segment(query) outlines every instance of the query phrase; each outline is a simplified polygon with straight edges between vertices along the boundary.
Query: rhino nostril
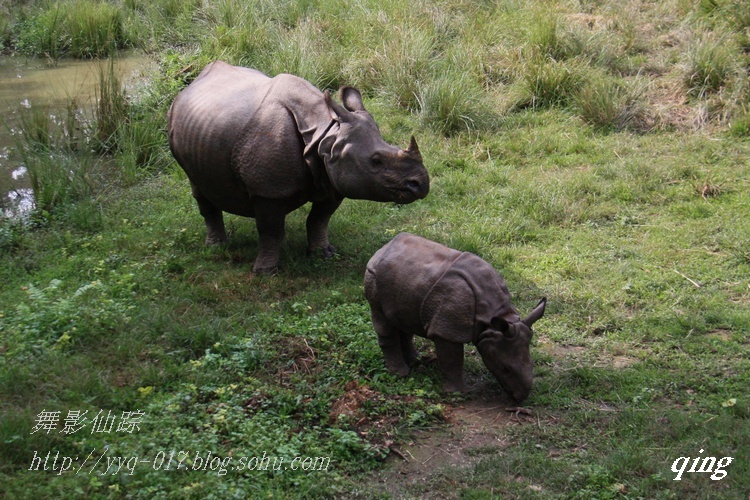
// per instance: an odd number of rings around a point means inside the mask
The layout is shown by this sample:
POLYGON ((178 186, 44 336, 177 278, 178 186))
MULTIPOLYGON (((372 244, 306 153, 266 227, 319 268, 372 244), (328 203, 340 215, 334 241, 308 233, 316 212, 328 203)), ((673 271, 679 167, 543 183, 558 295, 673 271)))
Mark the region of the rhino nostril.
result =
POLYGON ((406 189, 408 190, 413 194, 418 197, 422 197, 426 194, 424 189, 421 183, 415 180, 410 180, 406 182, 406 189))

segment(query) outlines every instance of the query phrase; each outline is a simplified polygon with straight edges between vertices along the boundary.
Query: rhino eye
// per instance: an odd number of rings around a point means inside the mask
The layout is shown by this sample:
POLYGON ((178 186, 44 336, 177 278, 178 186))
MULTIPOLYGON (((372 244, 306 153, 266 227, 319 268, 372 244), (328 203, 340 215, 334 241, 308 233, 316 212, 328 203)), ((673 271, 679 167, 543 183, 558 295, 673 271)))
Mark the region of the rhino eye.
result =
POLYGON ((373 166, 377 168, 382 168, 384 164, 381 155, 376 153, 377 154, 372 155, 370 159, 373 166))

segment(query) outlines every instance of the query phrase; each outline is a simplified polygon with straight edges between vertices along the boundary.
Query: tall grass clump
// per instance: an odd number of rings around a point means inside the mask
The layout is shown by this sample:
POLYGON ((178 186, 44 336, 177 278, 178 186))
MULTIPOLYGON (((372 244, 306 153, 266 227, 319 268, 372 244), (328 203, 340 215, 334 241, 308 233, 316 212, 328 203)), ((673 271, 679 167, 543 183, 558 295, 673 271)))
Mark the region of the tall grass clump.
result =
POLYGON ((600 128, 620 130, 626 128, 640 129, 645 126, 646 112, 646 105, 644 98, 647 87, 646 83, 639 79, 629 82, 612 77, 603 76, 598 78, 592 78, 582 86, 578 92, 573 96, 573 103, 574 107, 584 121, 600 128))
POLYGON ((103 151, 113 151, 116 147, 116 136, 118 129, 128 123, 128 104, 120 78, 115 69, 114 60, 110 58, 99 66, 99 83, 96 94, 96 105, 94 110, 95 136, 97 147, 103 151))
POLYGON ((538 56, 526 62, 520 81, 520 96, 517 107, 545 108, 559 105, 563 106, 569 104, 583 81, 583 77, 577 66, 566 61, 561 62, 547 57, 538 56))
POLYGON ((702 97, 709 93, 718 91, 727 84, 730 79, 735 73, 738 54, 728 39, 718 36, 707 35, 697 38, 688 49, 686 63, 683 80, 689 94, 702 97))
POLYGON ((157 171, 163 171, 172 160, 168 150, 162 121, 148 120, 133 120, 118 129, 117 135, 118 149, 116 160, 123 182, 127 184, 133 184, 142 178, 142 174, 157 171))
POLYGON ((301 77, 309 81, 319 88, 336 88, 341 85, 340 77, 341 73, 341 55, 336 46, 324 36, 320 26, 316 21, 306 19, 293 28, 281 28, 270 31, 272 50, 257 52, 251 65, 259 68, 272 76, 281 73, 290 73, 301 77))
POLYGON ((469 132, 485 130, 489 129, 497 123, 498 117, 494 110, 494 106, 481 86, 472 79, 467 72, 456 70, 449 70, 436 77, 420 85, 417 96, 420 118, 424 124, 447 136, 461 132, 469 132))
POLYGON ((745 30, 750 27, 750 1, 746 0, 735 0, 728 3, 727 8, 729 21, 738 32, 745 30))
POLYGON ((551 15, 544 14, 535 16, 534 21, 529 24, 527 36, 527 46, 531 53, 547 57, 557 61, 566 59, 582 53, 583 45, 580 39, 562 31, 559 19, 551 15))
POLYGON ((138 124, 131 124, 129 104, 114 66, 114 61, 110 59, 99 66, 99 79, 92 119, 78 105, 74 98, 70 101, 65 111, 58 113, 43 107, 22 108, 19 112, 19 121, 15 137, 15 152, 27 169, 37 208, 48 211, 58 206, 68 205, 93 193, 95 185, 102 181, 106 182, 103 168, 107 160, 100 153, 123 155, 115 161, 123 166, 123 175, 126 179, 133 178, 138 166, 156 164, 161 157, 160 151, 166 150, 161 121, 143 118, 138 124))
POLYGON ((200 21, 200 10, 203 3, 201 0, 125 0, 123 4, 125 19, 124 25, 128 42, 132 46, 144 49, 148 52, 159 52, 167 46, 174 46, 179 47, 193 44, 204 34, 200 21))
POLYGON ((34 195, 35 205, 37 209, 49 211, 56 207, 70 204, 92 194, 92 182, 90 176, 94 169, 95 160, 89 155, 71 155, 58 152, 50 152, 46 154, 24 155, 23 160, 27 170, 34 195))
POLYGON ((32 107, 21 112, 18 131, 15 136, 16 151, 27 170, 37 209, 49 211, 57 206, 70 203, 89 194, 91 190, 90 175, 92 167, 92 160, 86 153, 80 154, 74 149, 77 144, 76 133, 77 126, 71 130, 71 124, 76 122, 75 117, 60 122, 48 109, 32 107))
POLYGON ((21 19, 16 26, 14 36, 16 49, 25 54, 36 56, 45 56, 55 59, 67 55, 80 58, 101 57, 111 55, 128 44, 124 28, 124 17, 119 7, 107 2, 96 2, 89 0, 75 0, 77 1, 55 3, 47 8, 43 7, 21 19))
POLYGON ((65 10, 60 4, 56 4, 47 10, 42 10, 32 15, 24 15, 13 28, 13 37, 15 49, 27 55, 38 56, 46 55, 54 59, 61 57, 68 47, 68 38, 65 29, 65 10))
POLYGON ((360 87, 365 91, 374 90, 401 107, 415 111, 419 106, 417 97, 420 85, 430 79, 436 56, 436 41, 432 32, 425 27, 405 25, 399 26, 383 27, 385 32, 379 33, 372 46, 359 47, 359 54, 346 62, 344 72, 349 82, 360 87))
POLYGON ((107 2, 94 2, 90 0, 78 0, 67 5, 66 18, 67 22, 67 30, 70 41, 70 56, 83 58, 112 56, 120 49, 127 45, 123 25, 123 14, 117 6, 107 2))

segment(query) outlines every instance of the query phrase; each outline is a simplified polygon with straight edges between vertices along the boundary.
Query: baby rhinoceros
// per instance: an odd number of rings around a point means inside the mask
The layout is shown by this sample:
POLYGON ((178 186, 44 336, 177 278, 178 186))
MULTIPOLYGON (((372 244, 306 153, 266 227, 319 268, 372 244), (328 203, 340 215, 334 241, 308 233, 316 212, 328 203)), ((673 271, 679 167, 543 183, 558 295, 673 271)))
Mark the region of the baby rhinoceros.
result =
POLYGON ((472 253, 458 251, 424 238, 407 233, 401 233, 374 254, 368 263, 365 276, 365 294, 371 308, 373 325, 388 369, 404 377, 417 356, 413 341, 414 334, 433 340, 435 347, 437 360, 444 377, 444 391, 461 393, 466 390, 463 379, 463 344, 472 342, 481 354, 484 363, 505 390, 519 403, 528 396, 532 388, 533 364, 529 350, 533 323, 543 316, 547 300, 543 298, 528 316, 522 320, 513 305, 505 281, 491 265, 472 253))

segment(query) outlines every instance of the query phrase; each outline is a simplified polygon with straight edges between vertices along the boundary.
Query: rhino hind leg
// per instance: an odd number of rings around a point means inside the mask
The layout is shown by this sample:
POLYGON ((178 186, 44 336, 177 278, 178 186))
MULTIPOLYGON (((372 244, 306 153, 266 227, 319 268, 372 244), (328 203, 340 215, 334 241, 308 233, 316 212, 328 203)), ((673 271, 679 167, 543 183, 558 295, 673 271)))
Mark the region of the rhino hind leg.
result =
POLYGON ((317 201, 312 203, 312 207, 307 219, 306 224, 308 239, 308 254, 321 253, 324 258, 330 258, 334 256, 336 249, 329 243, 328 236, 328 227, 331 216, 341 204, 342 199, 325 199, 327 200, 317 201))
POLYGON ((200 213, 204 219, 207 231, 206 239, 205 241, 207 245, 215 245, 223 243, 227 240, 223 217, 223 212, 207 199, 203 195, 195 185, 191 183, 192 190, 192 194, 198 205, 200 213))
POLYGON ((434 338, 436 354, 439 366, 444 378, 443 390, 446 392, 460 392, 462 393, 467 391, 463 378, 464 349, 463 344, 449 341, 439 338, 434 338))

